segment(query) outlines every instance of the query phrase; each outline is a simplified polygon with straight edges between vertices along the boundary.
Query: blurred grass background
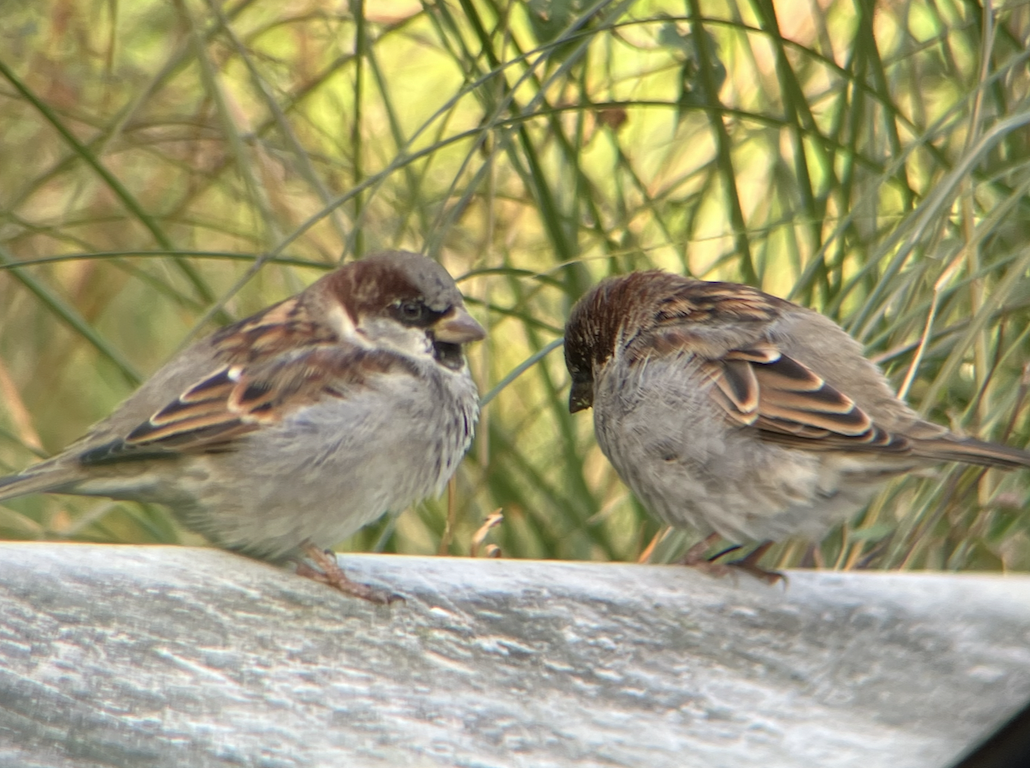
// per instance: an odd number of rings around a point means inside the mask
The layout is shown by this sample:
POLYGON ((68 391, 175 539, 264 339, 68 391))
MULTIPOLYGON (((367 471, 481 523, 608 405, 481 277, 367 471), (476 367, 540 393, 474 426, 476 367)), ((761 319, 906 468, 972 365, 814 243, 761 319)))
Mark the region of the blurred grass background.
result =
MULTIPOLYGON (((661 531, 626 491, 594 443, 590 416, 567 414, 567 376, 556 344, 570 303, 602 275, 657 266, 706 278, 744 281, 824 311, 861 339, 915 408, 952 429, 1021 446, 1030 443, 1027 392, 1030 381, 1030 102, 1030 8, 1024 3, 743 0, 668 2, 462 0, 415 2, 56 0, 5 3, 0 68, 0 472, 15 471, 77 438, 186 341, 298 290, 344 258, 396 247, 427 251, 450 268, 491 337, 471 350, 472 368, 488 398, 479 437, 458 477, 453 526, 445 535, 448 499, 434 500, 363 531, 343 548, 466 555, 485 515, 502 507, 505 521, 488 535, 506 557, 636 560, 661 531)), ((1030 570, 1029 474, 946 468, 894 483, 861 515, 818 545, 788 541, 774 550, 781 566, 1030 570)), ((0 505, 0 538, 137 542, 191 541, 160 507, 41 495, 0 505)))

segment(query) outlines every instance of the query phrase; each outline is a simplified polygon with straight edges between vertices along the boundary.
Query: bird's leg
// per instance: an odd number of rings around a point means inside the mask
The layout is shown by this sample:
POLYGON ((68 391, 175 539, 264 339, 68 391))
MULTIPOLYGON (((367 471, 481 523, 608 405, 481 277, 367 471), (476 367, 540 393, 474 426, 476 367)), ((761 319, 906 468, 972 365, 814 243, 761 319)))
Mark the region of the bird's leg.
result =
POLYGON ((763 569, 758 563, 761 558, 774 543, 768 540, 761 543, 745 557, 726 563, 731 567, 737 568, 771 585, 781 580, 787 585, 787 577, 781 572, 763 569))
POLYGON ((733 545, 709 557, 705 554, 719 539, 718 533, 713 533, 700 542, 692 546, 678 562, 683 565, 695 568, 711 576, 722 577, 732 573, 731 568, 742 571, 771 585, 782 579, 786 584, 786 577, 780 572, 764 570, 757 563, 773 544, 770 540, 763 542, 745 557, 724 563, 717 562, 726 555, 740 549, 740 545, 733 545))
POLYGON ((719 534, 714 533, 690 547, 686 553, 677 562, 682 565, 697 569, 711 576, 720 577, 727 576, 730 572, 726 565, 714 562, 723 552, 713 558, 706 557, 708 550, 719 540, 719 534))
POLYGON ((317 567, 313 567, 304 561, 298 562, 296 574, 326 584, 345 594, 379 604, 388 605, 396 601, 405 601, 401 595, 377 589, 366 584, 356 582, 348 578, 338 564, 334 552, 322 549, 307 541, 302 547, 303 552, 317 567))

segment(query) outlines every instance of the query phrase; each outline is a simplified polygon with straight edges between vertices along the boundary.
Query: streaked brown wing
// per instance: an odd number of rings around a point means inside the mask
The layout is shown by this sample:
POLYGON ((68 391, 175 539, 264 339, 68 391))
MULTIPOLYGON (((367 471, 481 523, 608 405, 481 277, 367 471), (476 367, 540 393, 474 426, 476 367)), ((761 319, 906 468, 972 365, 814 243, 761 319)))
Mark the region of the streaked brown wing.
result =
POLYGON ((854 401, 827 383, 810 369, 772 347, 762 345, 752 349, 734 350, 717 360, 705 361, 701 367, 713 382, 710 393, 733 423, 757 428, 764 439, 809 450, 845 449, 850 450, 904 452, 911 448, 908 439, 893 435, 879 427, 854 401))
POLYGON ((339 341, 335 332, 324 324, 315 321, 307 307, 298 296, 283 301, 247 318, 219 330, 211 337, 221 360, 231 364, 253 364, 274 359, 278 356, 302 349, 315 348, 331 345, 339 341))
POLYGON ((193 452, 231 450, 233 439, 269 424, 275 424, 297 409, 314 404, 326 398, 345 398, 362 388, 372 386, 374 378, 388 371, 399 369, 414 373, 404 359, 388 351, 338 346, 298 350, 252 366, 226 365, 192 386, 121 439, 110 442, 84 453, 79 459, 87 465, 143 458, 155 458, 193 452))

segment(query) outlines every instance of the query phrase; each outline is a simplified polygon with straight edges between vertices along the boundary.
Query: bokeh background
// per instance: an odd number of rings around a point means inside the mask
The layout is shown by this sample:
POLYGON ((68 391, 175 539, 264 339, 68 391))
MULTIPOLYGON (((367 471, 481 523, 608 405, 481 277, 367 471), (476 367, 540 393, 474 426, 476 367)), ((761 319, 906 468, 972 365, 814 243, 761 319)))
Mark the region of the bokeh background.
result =
MULTIPOLYGON (((486 536, 502 556, 636 561, 659 538, 656 559, 670 558, 690 535, 665 537, 629 494, 595 446, 590 414, 569 415, 559 335, 571 302, 603 275, 657 266, 706 278, 739 280, 817 308, 858 336, 915 408, 956 430, 1025 447, 1030 442, 1027 391, 1030 386, 1030 7, 1021 2, 767 0, 340 2, 304 0, 139 0, 131 2, 7 0, 0 29, 0 472, 14 471, 74 440, 186 342, 302 288, 337 263, 385 247, 426 251, 449 267, 491 336, 471 351, 471 364, 487 402, 477 442, 458 476, 453 500, 433 500, 362 531, 342 549, 468 555, 484 518, 499 507, 505 519, 486 536)), ((1029 569, 1028 474, 947 468, 893 483, 863 513, 819 543, 785 541, 766 562, 831 568, 1029 569)), ((0 505, 0 538, 117 542, 195 542, 160 507, 40 495, 0 505)))

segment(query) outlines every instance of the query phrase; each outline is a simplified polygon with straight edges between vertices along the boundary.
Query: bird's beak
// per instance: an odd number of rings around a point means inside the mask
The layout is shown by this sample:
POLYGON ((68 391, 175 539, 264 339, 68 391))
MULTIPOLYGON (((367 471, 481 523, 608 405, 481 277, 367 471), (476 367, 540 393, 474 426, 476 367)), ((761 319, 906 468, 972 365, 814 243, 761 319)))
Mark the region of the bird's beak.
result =
POLYGON ((463 307, 454 307, 449 313, 438 320, 432 327, 433 335, 436 340, 446 343, 458 345, 484 339, 486 334, 481 325, 471 317, 463 307))
POLYGON ((593 382, 589 379, 578 380, 574 379, 572 384, 569 401, 569 409, 570 413, 575 413, 591 407, 593 403, 593 382))

